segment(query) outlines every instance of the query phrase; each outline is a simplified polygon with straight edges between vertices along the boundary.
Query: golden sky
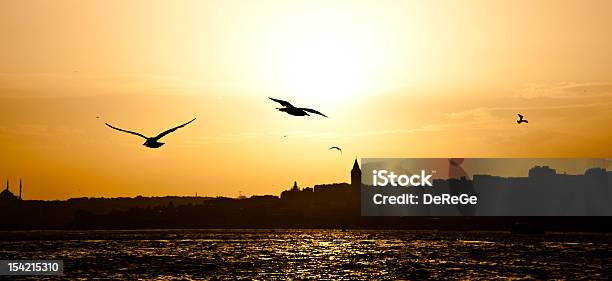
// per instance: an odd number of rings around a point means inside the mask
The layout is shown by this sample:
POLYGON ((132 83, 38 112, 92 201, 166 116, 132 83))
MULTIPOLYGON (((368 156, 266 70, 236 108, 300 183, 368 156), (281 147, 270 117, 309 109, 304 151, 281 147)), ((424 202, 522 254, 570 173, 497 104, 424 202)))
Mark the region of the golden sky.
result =
POLYGON ((348 181, 353 157, 612 157, 612 32, 612 1, 202 1, 43 1, 0 0, 0 176, 16 183, 23 176, 25 199, 61 199, 84 196, 125 196, 198 195, 277 194, 297 180, 301 186, 348 181), (155 150, 142 147, 143 139, 108 129, 103 122, 152 135, 197 116, 197 121, 164 138, 165 146, 155 150), (266 97, 285 99, 297 105, 316 108, 330 117, 292 117, 274 109, 278 106, 266 97), (517 112, 523 113, 530 124, 516 125, 517 112), (345 153, 327 150, 331 146, 341 146, 345 153))

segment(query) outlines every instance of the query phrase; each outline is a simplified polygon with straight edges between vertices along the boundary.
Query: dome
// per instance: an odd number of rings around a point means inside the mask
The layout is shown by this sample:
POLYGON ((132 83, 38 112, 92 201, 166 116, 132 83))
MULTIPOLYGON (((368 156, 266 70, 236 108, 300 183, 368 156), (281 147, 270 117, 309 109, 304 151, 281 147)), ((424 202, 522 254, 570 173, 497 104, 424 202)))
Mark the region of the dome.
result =
POLYGON ((17 197, 7 189, 6 189, 1 192, 0 193, 0 201, 9 200, 17 200, 17 197))

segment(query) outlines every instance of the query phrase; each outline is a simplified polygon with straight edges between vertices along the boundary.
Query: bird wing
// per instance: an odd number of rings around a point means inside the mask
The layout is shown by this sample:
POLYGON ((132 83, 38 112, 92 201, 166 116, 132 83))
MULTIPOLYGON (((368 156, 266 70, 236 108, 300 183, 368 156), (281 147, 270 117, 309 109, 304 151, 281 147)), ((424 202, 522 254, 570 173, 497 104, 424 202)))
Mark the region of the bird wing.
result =
POLYGON ((519 114, 517 114, 521 120, 522 118, 523 120, 523 115, 519 114))
POLYGON ((155 137, 154 138, 155 140, 159 140, 160 139, 166 135, 175 131, 180 128, 184 127, 189 124, 195 120, 197 119, 195 118, 188 122, 178 126, 165 131, 161 133, 155 137))
POLYGON ((332 146, 334 147, 330 147, 329 149, 336 149, 340 151, 342 151, 342 149, 336 146, 332 146))
POLYGON ((122 129, 115 127, 107 123, 105 123, 107 126, 113 129, 123 132, 139 136, 144 138, 147 139, 147 137, 146 136, 139 133, 122 129))
POLYGON ((308 112, 320 115, 325 117, 329 117, 320 112, 316 110, 307 108, 300 108, 303 110, 307 112, 308 112))
POLYGON ((285 107, 291 108, 295 108, 292 104, 286 101, 281 100, 277 99, 275 99, 270 97, 268 98, 280 104, 285 107))

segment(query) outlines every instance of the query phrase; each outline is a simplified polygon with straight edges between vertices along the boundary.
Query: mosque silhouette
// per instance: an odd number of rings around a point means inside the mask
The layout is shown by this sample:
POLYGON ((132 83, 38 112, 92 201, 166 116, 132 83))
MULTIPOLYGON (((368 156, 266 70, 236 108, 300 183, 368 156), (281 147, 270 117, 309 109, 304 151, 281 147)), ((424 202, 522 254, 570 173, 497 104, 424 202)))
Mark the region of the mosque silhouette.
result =
POLYGON ((11 201, 22 200, 22 181, 20 178, 19 189, 19 195, 18 197, 13 194, 9 189, 9 182, 7 179, 6 184, 6 188, 1 192, 0 193, 0 201, 11 201))

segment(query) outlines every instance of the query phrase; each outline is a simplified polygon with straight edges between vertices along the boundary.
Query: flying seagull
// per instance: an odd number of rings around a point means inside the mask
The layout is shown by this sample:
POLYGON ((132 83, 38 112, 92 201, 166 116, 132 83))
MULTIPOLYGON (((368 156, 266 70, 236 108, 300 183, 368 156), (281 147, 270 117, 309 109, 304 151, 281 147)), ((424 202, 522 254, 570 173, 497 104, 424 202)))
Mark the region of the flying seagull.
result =
POLYGON ((515 121, 519 124, 524 123, 528 123, 528 121, 524 119, 523 120, 523 115, 519 114, 517 114, 519 118, 519 120, 515 121))
POLYGON ((282 105, 284 107, 280 108, 276 108, 280 111, 285 112, 291 115, 298 116, 311 116, 307 113, 312 113, 327 117, 327 116, 320 112, 316 110, 308 108, 299 108, 294 106, 290 103, 286 101, 281 100, 272 98, 268 98, 282 105))
POLYGON ((341 152, 342 155, 342 149, 336 146, 332 146, 334 147, 331 147, 327 150, 335 149, 341 152))
POLYGON ((173 132, 180 128, 181 128, 189 124, 195 120, 197 119, 195 118, 191 120, 191 121, 165 131, 161 133, 154 137, 148 137, 142 134, 135 132, 122 129, 113 126, 107 123, 105 123, 107 126, 113 129, 127 133, 128 133, 139 136, 146 139, 145 143, 142 144, 145 146, 151 148, 158 148, 165 144, 157 141, 161 140, 160 139, 168 134, 173 132))

